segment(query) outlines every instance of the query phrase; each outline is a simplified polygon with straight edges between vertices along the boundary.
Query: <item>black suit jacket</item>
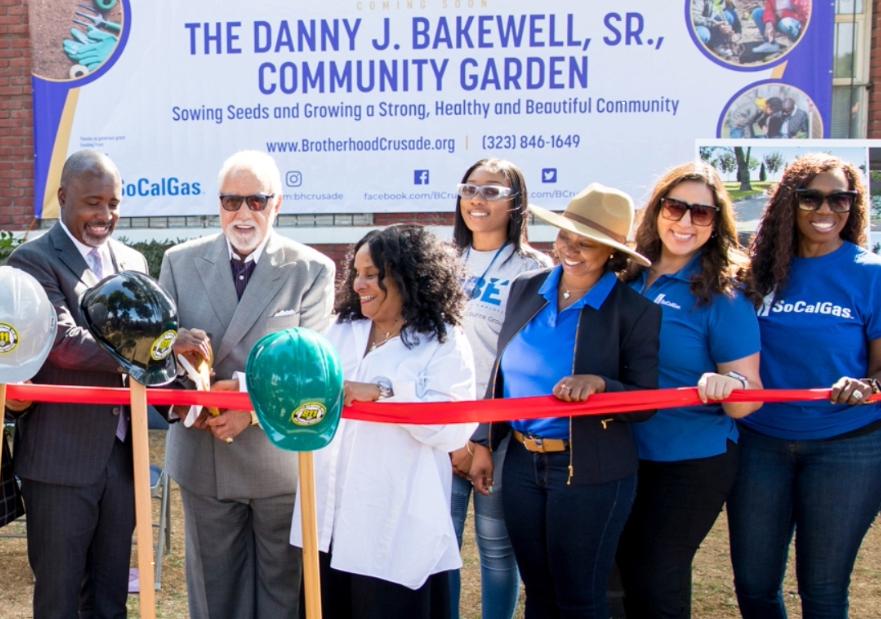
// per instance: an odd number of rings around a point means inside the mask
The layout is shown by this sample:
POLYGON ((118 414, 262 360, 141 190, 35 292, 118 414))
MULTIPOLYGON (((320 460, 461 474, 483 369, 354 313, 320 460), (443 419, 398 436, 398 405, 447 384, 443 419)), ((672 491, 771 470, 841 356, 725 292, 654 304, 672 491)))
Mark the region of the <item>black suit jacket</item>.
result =
MULTIPOLYGON (((42 368, 32 380, 37 384, 122 387, 121 371, 116 361, 98 345, 87 329, 79 305, 79 297, 98 281, 60 224, 56 224, 46 234, 17 248, 9 258, 8 265, 24 270, 36 278, 45 290, 57 313, 58 327, 54 346, 42 368)), ((94 483, 105 470, 113 447, 121 407, 38 403, 17 420, 14 456, 15 473, 20 477, 51 484, 80 486, 94 483)), ((141 254, 111 239, 110 248, 117 270, 147 271, 146 261, 141 254)))
MULTIPOLYGON (((658 358, 661 311, 658 307, 621 282, 617 282, 599 309, 586 306, 581 310, 577 341, 573 341, 575 374, 595 374, 604 378, 607 392, 658 388, 658 358)), ((580 416, 572 419, 570 440, 573 465, 572 483, 601 483, 625 477, 637 471, 638 457, 629 422, 647 420, 655 411, 606 417, 580 416)), ((551 270, 526 273, 512 283, 505 319, 500 332, 496 358, 486 394, 487 398, 502 398, 504 376, 500 369, 500 360, 508 343, 548 302, 538 293, 551 270)), ((483 424, 474 436, 475 441, 496 445, 511 428, 508 424, 483 424)))

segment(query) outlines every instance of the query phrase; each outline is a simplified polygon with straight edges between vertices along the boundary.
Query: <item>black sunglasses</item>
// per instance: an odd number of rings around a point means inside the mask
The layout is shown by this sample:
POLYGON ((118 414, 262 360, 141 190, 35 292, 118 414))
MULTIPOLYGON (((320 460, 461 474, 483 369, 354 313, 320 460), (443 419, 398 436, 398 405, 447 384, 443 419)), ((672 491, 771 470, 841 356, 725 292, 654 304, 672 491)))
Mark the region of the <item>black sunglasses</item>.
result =
POLYGON ((802 188, 796 190, 798 206, 801 210, 810 211, 816 211, 820 209, 824 201, 828 203, 830 208, 833 212, 840 213, 849 212, 855 202, 858 195, 857 191, 850 190, 840 191, 834 191, 827 194, 815 189, 802 188))
POLYGON ((708 226, 713 223, 716 213, 719 209, 715 205, 693 204, 669 197, 665 197, 660 200, 662 209, 661 213, 664 218, 671 221, 680 221, 684 216, 687 211, 690 211, 692 223, 697 226, 708 226))
POLYGON ((241 207, 243 202, 246 202, 250 211, 261 211, 265 209, 269 201, 273 198, 275 194, 266 194, 260 193, 246 196, 234 194, 220 194, 219 197, 221 206, 224 210, 232 212, 238 211, 241 207))

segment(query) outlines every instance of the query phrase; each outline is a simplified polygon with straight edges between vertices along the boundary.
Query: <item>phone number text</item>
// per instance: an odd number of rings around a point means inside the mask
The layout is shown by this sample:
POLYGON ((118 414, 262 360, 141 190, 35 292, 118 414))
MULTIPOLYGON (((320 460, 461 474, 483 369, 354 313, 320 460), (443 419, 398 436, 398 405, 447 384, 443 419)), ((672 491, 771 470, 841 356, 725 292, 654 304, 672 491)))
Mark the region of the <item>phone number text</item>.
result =
POLYGON ((572 149, 580 147, 581 138, 579 134, 554 134, 548 135, 495 134, 491 135, 482 135, 481 140, 482 149, 506 149, 510 150, 517 149, 572 149))

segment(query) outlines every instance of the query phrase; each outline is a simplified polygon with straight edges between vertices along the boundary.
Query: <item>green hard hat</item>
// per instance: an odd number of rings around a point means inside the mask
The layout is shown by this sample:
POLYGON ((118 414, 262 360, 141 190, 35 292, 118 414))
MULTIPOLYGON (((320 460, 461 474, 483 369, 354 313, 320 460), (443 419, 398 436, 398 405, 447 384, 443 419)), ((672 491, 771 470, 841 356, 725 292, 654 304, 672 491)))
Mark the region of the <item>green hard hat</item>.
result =
POLYGON ((339 424, 343 403, 343 377, 341 365, 333 346, 320 334, 306 328, 291 328, 267 335, 257 342, 250 353, 246 365, 247 388, 261 425, 271 441, 280 448, 296 451, 310 451, 322 448, 331 442, 339 424))

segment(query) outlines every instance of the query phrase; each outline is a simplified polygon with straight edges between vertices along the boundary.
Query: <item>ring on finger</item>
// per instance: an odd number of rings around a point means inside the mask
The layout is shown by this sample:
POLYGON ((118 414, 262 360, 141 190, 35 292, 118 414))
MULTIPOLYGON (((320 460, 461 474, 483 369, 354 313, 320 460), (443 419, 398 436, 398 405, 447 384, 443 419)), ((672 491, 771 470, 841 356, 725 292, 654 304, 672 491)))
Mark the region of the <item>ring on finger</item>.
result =
POLYGON ((560 388, 561 391, 571 391, 571 387, 568 385, 562 385, 560 388))
POLYGON ((855 390, 852 392, 852 396, 858 398, 856 399, 861 399, 865 396, 864 395, 861 390, 855 390))

